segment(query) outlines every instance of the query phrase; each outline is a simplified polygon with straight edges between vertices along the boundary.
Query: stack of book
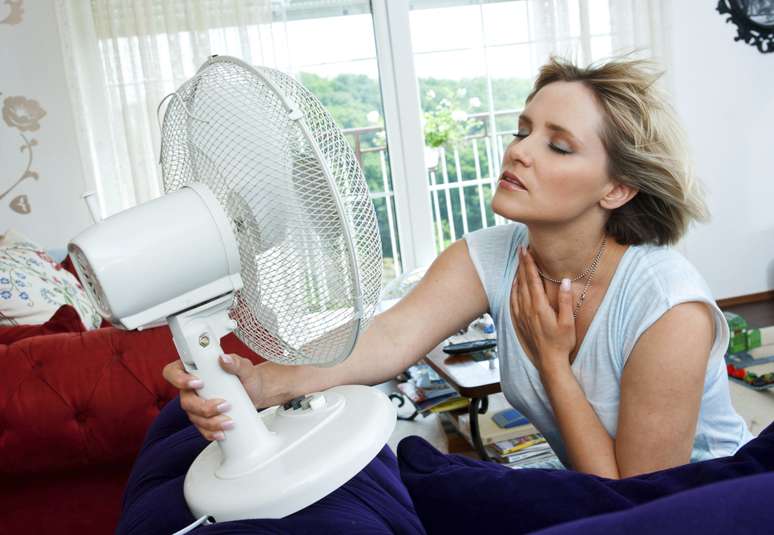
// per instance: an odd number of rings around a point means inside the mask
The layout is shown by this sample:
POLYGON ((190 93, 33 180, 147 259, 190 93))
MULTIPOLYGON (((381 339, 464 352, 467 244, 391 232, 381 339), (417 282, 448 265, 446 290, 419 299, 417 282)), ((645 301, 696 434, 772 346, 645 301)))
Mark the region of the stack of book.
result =
MULTIPOLYGON (((537 429, 530 423, 509 428, 503 428, 498 426, 492 419, 493 413, 498 412, 489 410, 486 414, 478 415, 479 431, 484 446, 493 446, 495 443, 538 433, 537 429)), ((470 428, 469 414, 465 413, 458 416, 457 423, 459 432, 473 445, 470 428)))
MULTIPOLYGON (((480 436, 489 456, 494 460, 508 465, 514 468, 524 467, 535 463, 553 460, 556 456, 544 438, 532 424, 527 422, 511 427, 500 427, 492 417, 501 411, 510 407, 502 394, 497 394, 489 397, 489 407, 486 414, 479 415, 478 419, 480 436)), ((473 445, 468 414, 460 414, 456 421, 457 430, 473 445)))
POLYGON ((418 364, 409 368, 406 372, 408 380, 397 385, 399 390, 412 401, 418 412, 422 414, 435 413, 449 411, 467 407, 469 403, 469 399, 461 396, 427 364, 418 364))
POLYGON ((555 455, 543 436, 538 433, 497 442, 493 445, 487 447, 487 451, 494 460, 507 464, 513 467, 526 465, 549 460, 555 458, 555 455))

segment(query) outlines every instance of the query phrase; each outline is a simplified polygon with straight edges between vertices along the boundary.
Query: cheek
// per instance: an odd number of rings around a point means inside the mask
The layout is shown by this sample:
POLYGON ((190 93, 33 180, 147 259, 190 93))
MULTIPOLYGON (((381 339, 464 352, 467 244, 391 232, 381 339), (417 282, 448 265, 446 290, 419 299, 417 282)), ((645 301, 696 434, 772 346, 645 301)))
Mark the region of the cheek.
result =
POLYGON ((554 201, 560 201, 567 204, 587 204, 595 202, 604 182, 603 177, 597 169, 586 165, 579 165, 570 162, 557 164, 552 169, 540 179, 540 191, 544 193, 554 201))

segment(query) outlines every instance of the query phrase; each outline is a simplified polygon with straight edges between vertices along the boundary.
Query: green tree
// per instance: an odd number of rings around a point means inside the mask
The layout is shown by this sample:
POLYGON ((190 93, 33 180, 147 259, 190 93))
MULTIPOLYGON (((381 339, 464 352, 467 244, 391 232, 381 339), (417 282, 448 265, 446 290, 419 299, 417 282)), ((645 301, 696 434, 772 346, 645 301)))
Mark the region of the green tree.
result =
MULTIPOLYGON (((365 75, 343 74, 329 78, 310 73, 300 73, 300 80, 321 102, 342 129, 383 126, 383 111, 378 81, 365 75), (373 111, 378 114, 375 124, 373 111)), ((420 103, 424 111, 436 110, 440 104, 447 109, 461 111, 469 115, 485 112, 491 107, 486 78, 474 77, 455 80, 434 78, 419 79, 420 103)), ((385 147, 384 131, 360 134, 361 166, 371 192, 384 192, 382 166, 386 165, 389 178, 389 161, 382 162, 378 151, 361 152, 365 149, 380 149, 385 147)), ((513 78, 491 79, 491 97, 495 110, 517 110, 523 107, 532 87, 532 80, 513 78)), ((468 143, 458 145, 460 169, 458 174, 452 148, 447 146, 446 165, 450 182, 476 178, 475 161, 472 146, 468 143)), ((462 228, 462 206, 456 191, 451 196, 451 211, 446 205, 445 196, 441 195, 439 200, 444 236, 444 247, 449 245, 452 239, 448 218, 452 217, 458 236, 462 228)), ((466 187, 463 192, 468 216, 468 229, 474 230, 483 226, 478 187, 466 187)), ((395 258, 390 244, 386 202, 380 199, 375 203, 382 239, 382 251, 385 258, 395 258)), ((466 136, 481 135, 489 131, 488 119, 465 121, 466 136)), ((508 132, 516 129, 516 113, 497 117, 495 127, 498 132, 508 132)), ((489 208, 492 192, 487 185, 484 189, 487 224, 494 225, 494 217, 489 208)), ((479 160, 481 169, 486 170, 490 164, 482 145, 479 144, 479 160)), ((349 135, 349 141, 354 144, 354 135, 349 135)))

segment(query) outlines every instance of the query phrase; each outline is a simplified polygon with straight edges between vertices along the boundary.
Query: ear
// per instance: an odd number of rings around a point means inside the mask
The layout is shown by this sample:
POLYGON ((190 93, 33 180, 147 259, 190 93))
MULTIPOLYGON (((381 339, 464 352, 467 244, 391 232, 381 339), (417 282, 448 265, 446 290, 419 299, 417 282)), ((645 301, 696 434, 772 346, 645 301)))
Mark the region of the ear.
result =
POLYGON ((609 210, 613 210, 622 206, 628 202, 637 194, 639 190, 632 186, 627 185, 617 181, 612 181, 607 192, 600 201, 600 206, 605 209, 609 210))

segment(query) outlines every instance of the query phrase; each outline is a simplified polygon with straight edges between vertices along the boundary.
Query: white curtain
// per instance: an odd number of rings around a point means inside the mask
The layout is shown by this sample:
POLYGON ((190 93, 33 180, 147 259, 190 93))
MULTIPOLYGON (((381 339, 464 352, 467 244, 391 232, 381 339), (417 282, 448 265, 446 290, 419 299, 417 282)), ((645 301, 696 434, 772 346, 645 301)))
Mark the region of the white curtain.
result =
POLYGON ((638 57, 649 57, 658 59, 662 52, 662 45, 660 0, 526 0, 528 14, 533 67, 542 65, 550 54, 555 53, 584 65, 611 55, 631 53, 638 57))
MULTIPOLYGON (((663 25, 660 0, 514 0, 513 4, 519 4, 521 16, 526 19, 526 24, 514 25, 522 34, 518 39, 529 46, 528 68, 535 76, 551 55, 557 55, 581 65, 613 56, 625 54, 640 58, 650 58, 667 66, 662 56, 664 48, 663 37, 660 30, 663 25)), ((499 110, 495 109, 494 99, 490 95, 489 102, 491 140, 495 161, 502 161, 502 156, 508 141, 496 132, 495 115, 499 110)), ((499 224, 505 221, 495 214, 495 221, 499 224)), ((514 72, 523 72, 525 65, 520 65, 514 72)), ((480 31, 487 32, 486 25, 482 23, 480 31)), ((482 4, 490 3, 486 0, 478 0, 482 4)))
MULTIPOLYGON (((78 125, 79 142, 86 180, 97 191, 104 216, 161 195, 161 179, 157 161, 159 150, 159 134, 156 107, 163 97, 179 87, 212 53, 234 55, 249 62, 292 71, 284 22, 288 5, 298 9, 368 9, 367 1, 321 0, 298 2, 271 0, 56 0, 68 77, 78 125)), ((662 48, 659 30, 662 25, 659 9, 660 0, 518 0, 525 3, 532 72, 554 52, 583 63, 615 53, 636 50, 640 56, 660 56, 662 48)), ((471 21, 471 32, 482 31, 481 22, 471 21)), ((436 5, 436 0, 411 0, 416 4, 436 5)), ((449 0, 437 2, 448 6, 449 0)))
POLYGON ((200 65, 212 54, 233 55, 250 63, 284 68, 283 47, 274 45, 279 41, 272 26, 271 0, 90 0, 59 0, 58 11, 71 91, 79 123, 79 133, 85 170, 100 198, 103 215, 108 215, 161 195, 162 189, 158 160, 160 136, 156 108, 161 100, 194 74, 200 65))

